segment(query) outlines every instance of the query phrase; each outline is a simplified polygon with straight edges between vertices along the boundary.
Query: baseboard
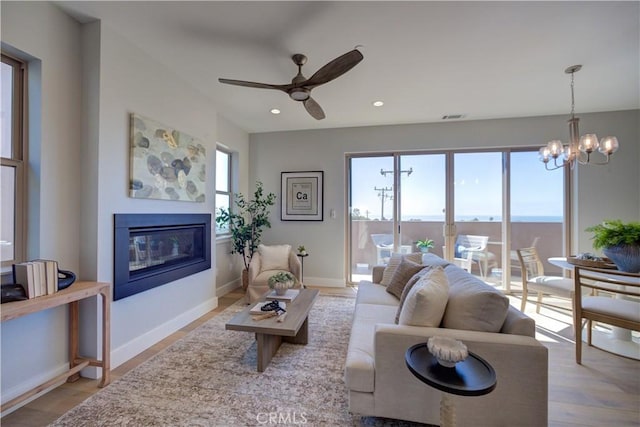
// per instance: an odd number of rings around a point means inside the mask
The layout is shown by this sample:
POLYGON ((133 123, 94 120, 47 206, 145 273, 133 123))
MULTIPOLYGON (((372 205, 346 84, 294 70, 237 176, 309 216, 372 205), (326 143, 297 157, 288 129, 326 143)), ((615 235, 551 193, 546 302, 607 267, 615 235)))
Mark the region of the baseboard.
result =
POLYGON ((327 287, 342 288, 346 287, 346 281, 343 279, 324 278, 318 277, 304 277, 303 283, 313 286, 320 286, 327 287))
MULTIPOLYGON (((18 385, 7 390, 2 393, 2 404, 3 404, 33 389, 59 375, 61 375, 69 370, 69 365, 67 361, 57 367, 34 377, 28 379, 18 385)), ((66 379, 62 379, 59 383, 53 385, 47 388, 16 405, 0 413, 0 417, 3 417, 13 412, 57 387, 66 382, 66 379)))
MULTIPOLYGON (((214 297, 203 303, 140 336, 111 351, 111 368, 113 369, 134 357, 140 353, 188 324, 214 309, 218 306, 218 298, 214 297)), ((88 376, 83 370, 83 375, 88 376)))
POLYGON ((216 291, 216 295, 218 296, 222 296, 238 288, 241 288, 241 278, 234 280, 221 286, 217 287, 216 291))

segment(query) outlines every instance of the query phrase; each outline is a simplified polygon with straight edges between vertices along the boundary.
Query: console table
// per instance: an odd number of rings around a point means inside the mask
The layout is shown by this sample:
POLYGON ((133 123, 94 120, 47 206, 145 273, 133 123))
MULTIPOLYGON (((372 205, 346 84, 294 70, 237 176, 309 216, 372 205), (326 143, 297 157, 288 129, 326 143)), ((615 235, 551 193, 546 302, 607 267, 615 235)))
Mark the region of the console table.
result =
POLYGON ((406 365, 416 378, 432 387, 442 391, 440 414, 442 427, 455 427, 455 415, 453 403, 449 399, 448 393, 466 396, 478 396, 490 393, 495 389, 497 382, 496 374, 492 365, 470 351, 466 360, 457 363, 455 367, 449 368, 440 365, 435 357, 429 351, 425 342, 411 347, 406 351, 405 357, 406 365))
POLYGON ((65 379, 69 382, 76 381, 80 376, 79 372, 87 366, 93 366, 102 368, 102 377, 97 387, 103 387, 109 384, 110 380, 110 302, 111 288, 110 283, 79 281, 64 289, 50 295, 33 298, 28 300, 11 302, 3 304, 0 311, 2 322, 63 305, 69 305, 69 370, 1 405, 0 411, 4 411, 65 379), (102 306, 102 355, 101 360, 79 356, 79 301, 101 294, 102 306))

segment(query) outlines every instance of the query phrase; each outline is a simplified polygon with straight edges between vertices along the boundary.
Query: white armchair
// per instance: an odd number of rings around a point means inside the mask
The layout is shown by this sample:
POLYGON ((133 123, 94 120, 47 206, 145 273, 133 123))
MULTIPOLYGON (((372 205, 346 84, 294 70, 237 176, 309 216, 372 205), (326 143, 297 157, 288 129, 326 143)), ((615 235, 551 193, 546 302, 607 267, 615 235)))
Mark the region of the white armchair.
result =
POLYGON ((301 262, 289 245, 275 245, 271 246, 259 245, 258 249, 254 254, 249 266, 248 275, 248 284, 246 298, 248 304, 258 301, 269 289, 268 280, 271 276, 281 271, 290 272, 296 279, 296 284, 293 286, 298 288, 302 286, 301 277, 301 262))

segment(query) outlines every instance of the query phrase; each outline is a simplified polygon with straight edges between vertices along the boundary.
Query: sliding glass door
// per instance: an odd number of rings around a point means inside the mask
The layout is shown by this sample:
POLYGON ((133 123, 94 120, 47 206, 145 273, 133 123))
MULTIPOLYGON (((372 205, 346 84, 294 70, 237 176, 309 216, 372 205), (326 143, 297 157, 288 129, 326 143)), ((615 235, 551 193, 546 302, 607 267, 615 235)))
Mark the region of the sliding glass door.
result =
POLYGON ((390 153, 382 155, 356 155, 347 157, 350 231, 348 277, 354 283, 370 277, 373 265, 385 264, 393 251, 406 253, 420 251, 419 241, 433 241, 430 251, 457 264, 487 282, 510 291, 512 285, 521 286, 520 271, 515 249, 536 246, 547 270, 554 271, 545 259, 564 253, 565 174, 545 171, 537 160, 537 150, 518 150, 505 149, 488 151, 452 151, 428 153, 390 153))

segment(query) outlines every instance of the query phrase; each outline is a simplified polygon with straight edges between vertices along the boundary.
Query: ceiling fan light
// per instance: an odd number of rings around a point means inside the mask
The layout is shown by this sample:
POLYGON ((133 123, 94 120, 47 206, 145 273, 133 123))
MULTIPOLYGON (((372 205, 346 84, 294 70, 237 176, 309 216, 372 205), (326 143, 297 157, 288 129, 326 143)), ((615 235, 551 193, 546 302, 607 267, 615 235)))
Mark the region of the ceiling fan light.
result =
POLYGON ((300 88, 299 89, 295 89, 291 91, 289 95, 293 99, 297 101, 303 101, 307 100, 310 96, 308 89, 300 88))

